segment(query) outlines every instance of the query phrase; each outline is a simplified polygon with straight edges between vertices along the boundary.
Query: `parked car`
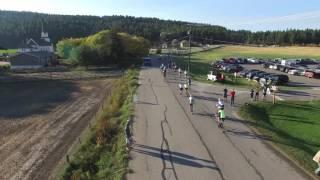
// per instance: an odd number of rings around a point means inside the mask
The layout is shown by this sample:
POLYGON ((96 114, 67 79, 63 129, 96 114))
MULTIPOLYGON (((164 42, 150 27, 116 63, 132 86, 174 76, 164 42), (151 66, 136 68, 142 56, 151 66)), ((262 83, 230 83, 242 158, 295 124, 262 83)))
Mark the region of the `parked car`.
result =
POLYGON ((255 64, 259 64, 260 62, 261 61, 255 58, 249 58, 246 60, 250 63, 255 64))
POLYGON ((263 63, 262 66, 264 68, 269 68, 272 63, 268 63, 267 61, 267 63, 263 63))
POLYGON ((293 67, 287 67, 284 72, 287 73, 291 70, 297 69, 293 67))
POLYGON ((279 69, 279 71, 284 72, 285 72, 286 68, 288 67, 286 66, 281 65, 279 69))
POLYGON ((288 72, 288 74, 293 75, 298 75, 299 74, 299 70, 297 69, 290 69, 288 72))
POLYGON ((272 81, 272 84, 279 85, 285 84, 289 82, 289 77, 287 75, 283 75, 277 74, 278 75, 273 75, 268 78, 272 81))
POLYGON ((317 72, 308 70, 308 71, 305 72, 305 76, 309 78, 318 78, 316 79, 320 78, 320 72, 317 72))
POLYGON ((249 61, 245 58, 238 58, 237 61, 238 64, 247 64, 248 62, 249 61))
POLYGON ((252 79, 258 81, 259 83, 260 78, 262 78, 269 75, 269 73, 263 72, 259 72, 261 73, 256 73, 258 74, 254 75, 252 79))
POLYGON ((224 69, 224 71, 229 72, 239 72, 243 70, 243 67, 239 65, 235 64, 231 64, 233 65, 226 66, 224 69))
POLYGON ((243 78, 246 77, 247 73, 248 73, 252 70, 242 70, 244 71, 240 71, 238 74, 238 76, 243 78))
POLYGON ((261 71, 253 71, 249 72, 246 76, 247 79, 251 79, 257 74, 263 72, 261 71))

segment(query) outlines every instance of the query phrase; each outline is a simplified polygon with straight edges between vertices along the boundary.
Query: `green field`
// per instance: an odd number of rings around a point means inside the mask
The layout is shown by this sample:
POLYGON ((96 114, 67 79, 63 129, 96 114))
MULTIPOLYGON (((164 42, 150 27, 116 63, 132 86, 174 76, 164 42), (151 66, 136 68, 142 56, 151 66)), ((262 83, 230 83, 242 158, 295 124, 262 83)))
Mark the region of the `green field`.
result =
POLYGON ((10 49, 6 50, 0 50, 0 54, 6 53, 11 54, 15 54, 17 51, 17 49, 10 49))
POLYGON ((314 171, 317 166, 315 162, 312 161, 312 157, 320 150, 320 141, 319 143, 320 135, 320 101, 307 102, 305 101, 282 101, 274 105, 270 103, 256 103, 242 106, 239 113, 244 119, 248 119, 247 125, 248 124, 257 129, 272 142, 283 150, 283 151, 309 171, 314 171))
MULTIPOLYGON (((235 46, 226 46, 211 50, 205 52, 193 53, 191 57, 190 69, 192 77, 196 80, 201 81, 206 81, 206 76, 210 68, 210 63, 228 57, 250 57, 270 59, 275 58, 309 58, 320 59, 320 47, 259 47, 235 46)), ((184 69, 187 69, 188 56, 177 56, 176 58, 178 65, 184 69)), ((245 86, 247 82, 243 82, 245 86)))

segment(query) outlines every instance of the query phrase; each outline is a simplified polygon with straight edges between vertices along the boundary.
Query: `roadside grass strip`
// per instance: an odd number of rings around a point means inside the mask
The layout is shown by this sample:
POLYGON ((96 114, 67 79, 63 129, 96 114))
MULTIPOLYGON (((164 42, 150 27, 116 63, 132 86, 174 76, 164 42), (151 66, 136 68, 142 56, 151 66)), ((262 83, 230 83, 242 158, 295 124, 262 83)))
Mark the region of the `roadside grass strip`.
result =
POLYGON ((111 95, 106 101, 104 105, 103 111, 100 116, 97 117, 95 127, 92 128, 85 142, 74 155, 71 159, 61 179, 102 179, 106 180, 110 179, 117 180, 123 179, 125 174, 127 173, 128 161, 128 154, 126 148, 125 132, 124 131, 127 121, 133 113, 133 96, 138 86, 137 82, 138 80, 138 70, 134 69, 129 71, 123 77, 114 83, 111 95))

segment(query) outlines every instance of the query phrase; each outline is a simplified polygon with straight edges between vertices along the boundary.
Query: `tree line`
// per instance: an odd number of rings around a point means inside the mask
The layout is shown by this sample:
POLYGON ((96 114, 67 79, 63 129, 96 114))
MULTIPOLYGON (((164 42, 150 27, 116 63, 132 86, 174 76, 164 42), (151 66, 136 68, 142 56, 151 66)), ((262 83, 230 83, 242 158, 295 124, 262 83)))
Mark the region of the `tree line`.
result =
MULTIPOLYGON (((116 29, 122 32, 126 32, 132 35, 136 35, 141 36, 147 39, 154 45, 158 45, 162 42, 172 41, 174 39, 182 39, 186 36, 189 29, 189 22, 165 20, 161 20, 156 18, 140 18, 128 16, 105 16, 101 17, 95 16, 63 15, 56 15, 27 12, 5 11, 0 11, 0 46, 6 48, 17 48, 24 38, 34 38, 36 39, 40 37, 41 29, 43 25, 45 31, 49 32, 50 37, 55 44, 60 40, 66 38, 74 38, 85 37, 106 29, 116 29)), ((192 28, 192 33, 195 41, 202 43, 212 43, 222 41, 241 43, 275 45, 304 45, 315 44, 319 45, 320 41, 320 29, 316 29, 296 30, 292 29, 283 31, 276 31, 254 32, 243 30, 236 31, 227 29, 224 27, 205 24, 195 24, 192 28)))
POLYGON ((70 60, 74 64, 86 66, 93 65, 112 65, 127 66, 141 62, 141 58, 149 53, 150 43, 145 39, 141 37, 136 36, 132 36, 126 33, 119 33, 115 30, 105 30, 84 38, 79 38, 75 39, 71 38, 62 40, 57 43, 57 52, 60 57, 70 60))

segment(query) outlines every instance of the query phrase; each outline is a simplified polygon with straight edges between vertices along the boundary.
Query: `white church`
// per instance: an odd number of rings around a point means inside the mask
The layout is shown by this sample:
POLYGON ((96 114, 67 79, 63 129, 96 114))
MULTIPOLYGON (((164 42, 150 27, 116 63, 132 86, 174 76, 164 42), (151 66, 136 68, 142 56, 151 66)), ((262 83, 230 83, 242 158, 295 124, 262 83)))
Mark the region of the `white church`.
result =
POLYGON ((38 40, 37 41, 31 38, 24 41, 22 45, 18 48, 18 53, 36 52, 48 52, 52 53, 54 52, 53 43, 50 42, 50 40, 49 36, 47 32, 43 32, 43 29, 41 33, 41 38, 38 40))

